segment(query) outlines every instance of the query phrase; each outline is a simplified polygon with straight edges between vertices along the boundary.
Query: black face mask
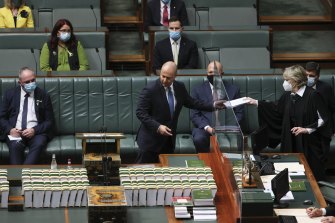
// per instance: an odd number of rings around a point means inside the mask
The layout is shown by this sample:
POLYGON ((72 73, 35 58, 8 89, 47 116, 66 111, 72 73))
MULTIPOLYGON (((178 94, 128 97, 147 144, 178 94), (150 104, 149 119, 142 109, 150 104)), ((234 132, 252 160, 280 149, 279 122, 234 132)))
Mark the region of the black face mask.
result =
POLYGON ((213 85, 214 81, 214 75, 207 75, 207 78, 209 82, 213 85))

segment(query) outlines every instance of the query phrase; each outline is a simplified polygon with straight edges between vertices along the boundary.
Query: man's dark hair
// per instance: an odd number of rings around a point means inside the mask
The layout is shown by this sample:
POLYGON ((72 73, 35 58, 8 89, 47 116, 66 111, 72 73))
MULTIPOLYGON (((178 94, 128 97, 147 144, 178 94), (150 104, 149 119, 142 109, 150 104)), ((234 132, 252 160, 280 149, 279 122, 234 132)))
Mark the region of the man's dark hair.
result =
POLYGON ((317 75, 319 76, 320 75, 320 71, 321 69, 319 64, 315 62, 307 62, 306 65, 306 70, 309 71, 313 71, 315 70, 317 75))
POLYGON ((181 27, 183 27, 183 25, 181 21, 178 17, 174 16, 170 17, 170 18, 168 22, 170 23, 173 22, 180 22, 181 27))

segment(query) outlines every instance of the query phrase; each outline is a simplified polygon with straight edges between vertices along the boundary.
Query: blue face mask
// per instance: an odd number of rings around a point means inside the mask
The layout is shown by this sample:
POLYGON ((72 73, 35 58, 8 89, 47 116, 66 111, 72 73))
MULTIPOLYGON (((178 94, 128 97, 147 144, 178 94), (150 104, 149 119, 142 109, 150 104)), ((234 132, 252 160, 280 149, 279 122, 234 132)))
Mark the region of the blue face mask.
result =
POLYGON ((170 1, 171 0, 161 0, 164 4, 168 4, 170 1))
POLYGON ((59 38, 62 42, 67 42, 71 37, 71 33, 67 32, 61 32, 59 38))
POLYGON ((308 77, 307 84, 307 86, 311 87, 314 86, 316 82, 315 77, 308 77))
POLYGON ((25 83, 24 88, 27 93, 31 93, 35 90, 37 86, 36 82, 32 82, 27 84, 26 85, 25 83))
POLYGON ((172 40, 177 41, 179 38, 180 40, 181 34, 181 32, 179 31, 169 31, 169 35, 172 40))

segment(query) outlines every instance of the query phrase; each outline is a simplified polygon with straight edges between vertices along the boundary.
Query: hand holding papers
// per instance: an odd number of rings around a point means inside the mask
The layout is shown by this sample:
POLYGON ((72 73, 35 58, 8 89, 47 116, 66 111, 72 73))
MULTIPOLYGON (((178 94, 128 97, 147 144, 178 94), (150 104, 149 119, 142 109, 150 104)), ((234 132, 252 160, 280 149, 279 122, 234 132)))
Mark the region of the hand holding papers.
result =
POLYGON ((250 102, 250 98, 249 100, 247 97, 243 97, 238 99, 228 101, 227 100, 224 104, 226 108, 232 108, 245 104, 250 102))

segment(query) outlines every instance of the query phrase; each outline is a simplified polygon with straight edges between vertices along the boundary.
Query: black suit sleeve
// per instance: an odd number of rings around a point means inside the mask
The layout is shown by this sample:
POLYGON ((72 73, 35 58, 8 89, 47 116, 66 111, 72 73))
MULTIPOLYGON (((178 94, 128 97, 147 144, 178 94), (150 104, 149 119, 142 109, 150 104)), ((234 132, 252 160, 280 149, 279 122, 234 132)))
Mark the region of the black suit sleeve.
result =
POLYGON ((181 5, 180 14, 178 15, 180 20, 181 21, 183 26, 188 26, 189 24, 188 17, 185 4, 182 0, 181 2, 181 5))
POLYGON ((335 216, 335 206, 334 205, 330 205, 332 206, 329 206, 325 208, 326 210, 326 216, 335 216))
POLYGON ((182 83, 181 82, 182 87, 180 88, 182 92, 181 95, 185 96, 184 97, 183 105, 188 108, 192 109, 196 109, 206 111, 213 111, 214 109, 213 102, 207 102, 193 98, 190 96, 186 89, 184 84, 182 83))
POLYGON ((152 100, 153 94, 149 88, 147 87, 145 87, 142 91, 139 97, 139 100, 138 105, 136 111, 136 115, 142 124, 152 131, 157 131, 160 125, 160 123, 155 120, 151 114, 152 110, 153 103, 152 105, 153 98, 152 100))
POLYGON ((156 70, 160 70, 162 66, 163 62, 161 61, 163 61, 162 56, 160 52, 159 47, 158 48, 157 43, 154 49, 153 62, 153 66, 152 68, 155 73, 156 70))
POLYGON ((0 123, 1 133, 7 135, 8 135, 10 131, 13 127, 9 122, 10 114, 15 114, 14 107, 10 105, 14 94, 13 93, 9 93, 9 91, 7 91, 4 97, 2 105, 0 111, 0 123))

